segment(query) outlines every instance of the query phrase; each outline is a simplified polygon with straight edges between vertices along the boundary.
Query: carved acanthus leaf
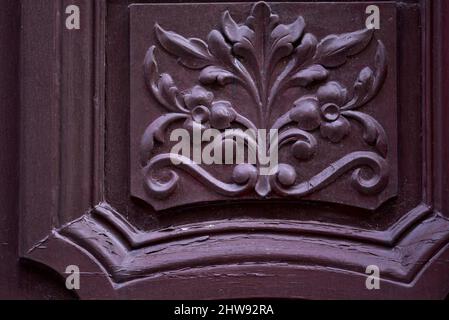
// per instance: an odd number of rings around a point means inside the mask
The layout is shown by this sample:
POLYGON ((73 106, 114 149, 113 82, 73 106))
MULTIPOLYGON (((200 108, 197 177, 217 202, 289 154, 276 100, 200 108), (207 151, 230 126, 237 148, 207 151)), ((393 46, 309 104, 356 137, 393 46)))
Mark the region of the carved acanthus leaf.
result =
POLYGON ((179 120, 186 119, 188 115, 181 113, 169 113, 161 116, 151 123, 147 128, 144 133, 142 137, 140 146, 141 158, 141 164, 145 165, 147 161, 151 158, 151 153, 154 147, 155 141, 162 143, 166 142, 165 141, 165 132, 168 126, 172 123, 179 120))
POLYGON ((238 80, 238 78, 232 73, 222 68, 215 66, 209 66, 202 70, 199 77, 199 80, 202 84, 207 85, 218 84, 222 86, 224 86, 228 84, 238 80))
POLYGON ((330 35, 321 40, 317 47, 317 51, 314 60, 318 63, 326 67, 336 67, 340 66, 346 62, 348 57, 355 55, 362 51, 369 43, 373 34, 373 29, 364 29, 358 31, 336 35, 330 35))
POLYGON ((300 86, 305 87, 310 85, 316 82, 320 82, 326 80, 329 75, 329 71, 319 64, 315 64, 308 67, 300 71, 291 77, 291 84, 300 86))
POLYGON ((165 30, 157 24, 155 27, 156 36, 161 45, 169 52, 177 57, 180 63, 189 68, 196 69, 200 69, 211 64, 213 59, 209 52, 207 44, 203 40, 195 38, 190 38, 188 39, 174 32, 165 30))
POLYGON ((147 52, 144 62, 144 73, 145 81, 147 86, 159 103, 169 110, 174 111, 178 111, 187 112, 183 103, 179 96, 179 91, 170 75, 166 73, 159 75, 158 68, 154 54, 155 46, 151 46, 147 52))
POLYGON ((294 48, 294 43, 299 40, 303 33, 305 27, 305 23, 304 18, 300 16, 292 23, 287 25, 283 24, 279 24, 272 32, 270 37, 272 42, 269 52, 269 57, 268 62, 269 70, 268 74, 271 74, 272 71, 282 58, 289 56, 293 52, 294 48))
POLYGON ((384 157, 386 157, 388 152, 388 146, 387 137, 385 131, 381 125, 372 117, 368 114, 356 111, 343 111, 342 115, 355 120, 360 123, 364 131, 363 135, 363 139, 370 145, 375 146, 379 153, 384 157))
POLYGON ((354 94, 353 98, 347 105, 342 108, 344 110, 357 109, 364 105, 374 98, 380 90, 383 84, 387 74, 387 61, 384 44, 379 40, 378 43, 375 59, 375 72, 369 67, 364 68, 360 73, 354 85, 354 94))
POLYGON ((302 38, 301 42, 291 55, 287 64, 275 81, 269 92, 267 109, 270 110, 272 105, 275 101, 277 97, 281 95, 284 91, 290 87, 294 86, 298 83, 294 76, 296 74, 301 71, 301 68, 308 63, 315 54, 318 41, 314 35, 308 33, 302 38))

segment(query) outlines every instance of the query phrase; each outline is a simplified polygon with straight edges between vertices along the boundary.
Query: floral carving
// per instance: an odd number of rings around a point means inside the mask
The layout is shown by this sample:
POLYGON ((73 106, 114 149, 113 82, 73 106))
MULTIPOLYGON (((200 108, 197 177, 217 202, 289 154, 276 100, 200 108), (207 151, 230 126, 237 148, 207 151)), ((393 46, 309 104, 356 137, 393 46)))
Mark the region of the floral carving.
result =
MULTIPOLYGON (((372 67, 366 67, 361 70, 352 87, 348 89, 338 82, 329 80, 331 74, 350 59, 361 52, 373 41, 375 31, 366 29, 338 35, 330 35, 319 40, 313 34, 307 33, 306 21, 300 16, 292 23, 282 23, 278 15, 274 14, 268 4, 261 2, 254 5, 248 18, 242 23, 236 22, 228 11, 223 13, 219 30, 212 30, 205 40, 185 37, 156 24, 155 33, 160 46, 186 68, 198 72, 198 81, 189 89, 183 91, 178 88, 169 74, 159 72, 155 56, 155 45, 149 48, 144 61, 144 74, 147 87, 156 99, 168 112, 152 122, 146 129, 141 142, 141 162, 146 190, 151 196, 162 198, 171 196, 180 180, 176 170, 183 170, 202 183, 218 193, 227 196, 235 196, 247 192, 255 191, 262 198, 273 192, 280 196, 302 197, 325 187, 347 172, 352 171, 352 185, 358 192, 368 195, 377 195, 388 185, 389 173, 387 136, 380 123, 371 116, 358 110, 374 99, 381 88, 387 75, 387 64, 385 48, 381 41, 377 40, 377 50, 372 67), (155 143, 163 143, 168 126, 182 120, 184 127, 191 128, 195 123, 204 128, 215 128, 232 138, 233 133, 225 133, 224 129, 240 127, 251 129, 263 128, 279 130, 279 149, 289 144, 291 153, 298 162, 309 161, 317 156, 318 137, 335 144, 343 142, 346 137, 355 133, 351 129, 351 122, 357 122, 363 130, 363 139, 373 150, 350 153, 306 181, 299 181, 296 170, 297 164, 281 163, 272 176, 259 175, 259 165, 241 164, 236 166, 229 181, 221 181, 191 159, 175 154, 153 154, 155 143), (231 83, 239 85, 248 93, 257 112, 257 119, 249 119, 240 113, 242 106, 215 97, 210 87, 225 87, 231 83), (308 93, 298 97, 285 114, 273 119, 273 108, 286 90, 293 87, 300 87, 308 93), (153 171, 169 167, 170 178, 162 181, 154 177, 153 171), (178 158, 179 166, 170 168, 173 157, 178 158)), ((246 137, 251 144, 253 137, 246 137)))

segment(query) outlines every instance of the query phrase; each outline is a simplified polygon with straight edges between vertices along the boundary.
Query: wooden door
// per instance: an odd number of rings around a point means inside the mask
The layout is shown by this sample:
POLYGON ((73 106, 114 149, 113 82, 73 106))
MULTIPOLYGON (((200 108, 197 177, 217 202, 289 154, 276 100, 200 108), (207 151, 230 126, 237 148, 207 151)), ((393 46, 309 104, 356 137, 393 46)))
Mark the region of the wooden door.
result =
POLYGON ((448 74, 442 67, 448 60, 447 44, 442 40, 449 10, 446 1, 411 1, 259 2, 230 2, 161 3, 156 1, 106 0, 23 0, 20 6, 9 3, 11 36, 6 26, 0 32, 18 66, 2 60, 2 92, 13 92, 3 113, 15 138, 4 136, 6 152, 3 187, 6 191, 4 211, 6 234, 0 248, 9 257, 20 257, 11 278, 0 278, 12 296, 102 298, 177 299, 280 298, 331 299, 353 298, 374 299, 415 298, 444 299, 449 292, 449 209, 446 194, 448 187, 448 74), (80 273, 79 288, 70 292, 63 287, 71 269, 80 273), (39 291, 19 289, 21 283, 46 282, 39 291), (205 156, 220 154, 229 161, 207 163, 205 156), (188 152, 176 153, 186 132, 188 152), (237 162, 237 150, 243 150, 244 161, 237 162), (233 155, 226 157, 228 145, 235 146, 233 155))

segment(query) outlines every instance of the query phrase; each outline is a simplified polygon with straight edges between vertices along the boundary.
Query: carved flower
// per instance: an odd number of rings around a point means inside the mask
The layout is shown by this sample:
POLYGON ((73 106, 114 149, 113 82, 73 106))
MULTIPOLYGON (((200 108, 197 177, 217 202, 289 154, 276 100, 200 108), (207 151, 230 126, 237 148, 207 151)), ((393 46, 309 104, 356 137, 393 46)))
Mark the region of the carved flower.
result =
POLYGON ((211 104, 214 98, 214 97, 213 93, 207 90, 203 87, 198 85, 196 85, 188 92, 184 94, 184 101, 186 106, 191 110, 198 106, 203 106, 210 107, 211 104))
POLYGON ((211 126, 217 129, 225 129, 230 127, 232 122, 236 119, 236 113, 232 106, 230 102, 226 101, 218 101, 213 103, 210 112, 210 122, 211 126))
POLYGON ((213 93, 200 86, 194 86, 188 93, 184 94, 184 101, 186 106, 190 111, 191 115, 191 119, 188 120, 186 125, 190 128, 192 125, 192 120, 197 123, 204 124, 209 123, 213 128, 220 129, 225 129, 230 127, 232 122, 236 119, 237 114, 229 101, 213 101, 214 97, 213 93))
POLYGON ((318 100, 313 96, 304 96, 295 102, 295 106, 290 112, 290 118, 294 121, 298 123, 299 128, 308 131, 312 131, 316 129, 320 126, 321 119, 318 100))
POLYGON ((347 97, 347 90, 336 82, 329 82, 318 89, 316 96, 305 96, 295 102, 295 106, 290 112, 290 118, 294 121, 298 123, 299 128, 308 131, 312 131, 319 128, 322 136, 334 143, 340 142, 350 131, 350 124, 348 120, 341 115, 341 107, 345 104, 347 97))

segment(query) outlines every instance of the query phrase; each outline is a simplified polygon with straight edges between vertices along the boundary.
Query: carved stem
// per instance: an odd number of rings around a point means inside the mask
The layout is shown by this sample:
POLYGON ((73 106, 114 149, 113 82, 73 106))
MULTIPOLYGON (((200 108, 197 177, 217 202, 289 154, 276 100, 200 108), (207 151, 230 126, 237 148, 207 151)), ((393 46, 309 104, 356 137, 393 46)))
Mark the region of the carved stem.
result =
POLYGON ((141 169, 145 178, 145 187, 148 192, 155 197, 162 198, 168 197, 176 188, 179 180, 179 176, 173 169, 175 168, 186 172, 199 181, 205 186, 220 194, 227 196, 233 196, 238 195, 254 188, 257 178, 257 169, 251 165, 238 165, 234 171, 233 179, 236 183, 226 183, 216 178, 189 158, 183 156, 178 154, 160 154, 151 159, 148 165, 141 169), (156 170, 160 170, 174 165, 175 167, 168 171, 170 178, 166 180, 156 178, 151 174, 156 170), (173 162, 177 162, 176 167, 173 162))
POLYGON ((288 165, 280 165, 276 175, 269 177, 274 191, 283 196, 303 197, 325 187, 350 170, 355 169, 352 176, 352 186, 360 192, 366 194, 376 194, 383 190, 389 181, 388 175, 389 169, 386 160, 375 153, 371 152, 354 152, 344 157, 332 164, 327 168, 307 181, 295 185, 296 175, 294 169, 288 165), (362 172, 367 169, 370 170, 371 177, 367 178, 362 172))

